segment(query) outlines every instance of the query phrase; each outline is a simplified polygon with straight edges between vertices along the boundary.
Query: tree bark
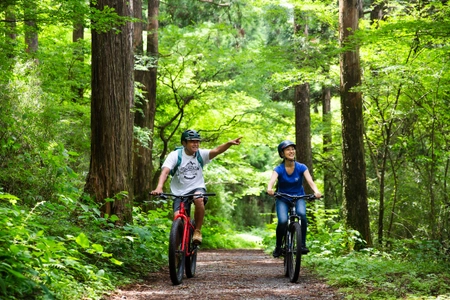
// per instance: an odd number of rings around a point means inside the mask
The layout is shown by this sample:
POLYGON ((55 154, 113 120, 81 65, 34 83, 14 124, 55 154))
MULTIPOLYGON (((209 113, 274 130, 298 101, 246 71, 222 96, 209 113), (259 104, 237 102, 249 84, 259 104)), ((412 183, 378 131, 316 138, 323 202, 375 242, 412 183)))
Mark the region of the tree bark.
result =
MULTIPOLYGON (((297 160, 307 166, 312 176, 313 175, 312 168, 313 167, 311 145, 311 131, 310 127, 311 121, 310 114, 310 110, 309 83, 305 83, 295 87, 295 95, 294 99, 295 103, 295 117, 296 139, 297 160)), ((310 187, 305 184, 305 191, 310 187)))
POLYGON ((36 15, 36 4, 35 0, 29 0, 24 2, 25 29, 25 43, 27 47, 25 52, 32 53, 36 53, 38 49, 38 33, 36 15))
MULTIPOLYGON (((312 177, 314 178, 313 171, 313 167, 311 143, 311 128, 310 105, 310 87, 308 82, 295 86, 294 101, 295 108, 296 148, 297 161, 303 163, 307 166, 312 177)), ((301 19, 301 11, 294 9, 294 34, 302 34, 307 37, 309 33, 307 24, 303 24, 303 31, 301 31, 301 26, 299 22, 301 19)), ((313 192, 308 184, 304 184, 305 192, 309 194, 313 192)))
POLYGON ((341 101, 342 125, 343 151, 344 210, 347 225, 360 233, 368 246, 372 246, 369 224, 369 217, 367 196, 366 175, 366 169, 364 153, 362 99, 362 93, 351 90, 359 86, 361 81, 361 75, 359 55, 359 47, 351 42, 350 38, 358 28, 358 0, 339 0, 340 41, 341 47, 345 47, 347 50, 341 53, 340 58, 341 80, 340 79, 341 101))
POLYGON ((9 43, 7 43, 8 47, 3 51, 6 51, 7 58, 12 58, 16 55, 14 54, 15 50, 15 47, 17 43, 16 21, 15 10, 15 5, 8 5, 5 12, 6 25, 5 29, 6 31, 6 37, 9 41, 9 43))
MULTIPOLYGON (((328 87, 322 87, 322 119, 324 131, 323 132, 323 154, 326 160, 331 159, 333 149, 332 140, 332 130, 331 97, 331 89, 328 87)), ((336 195, 336 191, 333 183, 335 176, 332 168, 324 168, 324 202, 325 209, 337 208, 339 205, 336 195)))
MULTIPOLYGON (((132 164, 133 117, 131 110, 134 95, 132 37, 133 29, 131 21, 120 26, 120 31, 111 30, 104 32, 92 31, 92 90, 91 113, 91 153, 90 168, 85 187, 85 191, 101 204, 101 211, 109 216, 115 214, 120 219, 119 223, 123 224, 132 220, 133 191, 131 182, 132 164), (125 196, 123 192, 128 192, 125 196)), ((113 7, 119 16, 132 17, 132 3, 125 0, 97 0, 95 7, 101 11, 106 6, 113 7)))
MULTIPOLYGON (((77 43, 79 40, 83 40, 84 38, 84 27, 82 23, 76 22, 75 24, 74 22, 74 27, 72 35, 72 39, 73 43, 77 43)), ((82 100, 84 96, 84 88, 78 85, 72 85, 72 90, 74 94, 73 100, 75 103, 78 99, 82 100)), ((82 52, 80 53, 75 52, 74 54, 79 62, 83 63, 84 61, 84 56, 82 52)))
POLYGON ((148 192, 152 190, 153 158, 152 154, 154 125, 155 118, 156 104, 157 78, 158 52, 158 30, 159 0, 149 0, 148 5, 148 12, 147 55, 151 61, 148 70, 144 71, 136 71, 136 80, 142 83, 146 92, 146 99, 136 104, 138 111, 135 117, 135 125, 139 127, 147 129, 151 136, 149 143, 146 147, 135 141, 134 162, 134 170, 133 174, 135 195, 136 201, 141 202, 148 198, 148 192))

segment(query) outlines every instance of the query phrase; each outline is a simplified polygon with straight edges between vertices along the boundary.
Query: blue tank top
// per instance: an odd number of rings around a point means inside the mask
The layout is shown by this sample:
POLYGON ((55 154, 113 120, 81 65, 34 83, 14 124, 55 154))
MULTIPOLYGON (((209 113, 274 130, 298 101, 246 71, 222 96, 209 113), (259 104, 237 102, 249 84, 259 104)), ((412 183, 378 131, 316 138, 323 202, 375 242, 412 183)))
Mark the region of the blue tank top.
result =
POLYGON ((284 193, 292 195, 303 195, 305 194, 303 186, 303 173, 308 169, 306 165, 296 162, 295 163, 295 167, 293 173, 289 175, 286 171, 285 167, 283 163, 277 166, 274 170, 278 175, 278 181, 277 192, 284 193))

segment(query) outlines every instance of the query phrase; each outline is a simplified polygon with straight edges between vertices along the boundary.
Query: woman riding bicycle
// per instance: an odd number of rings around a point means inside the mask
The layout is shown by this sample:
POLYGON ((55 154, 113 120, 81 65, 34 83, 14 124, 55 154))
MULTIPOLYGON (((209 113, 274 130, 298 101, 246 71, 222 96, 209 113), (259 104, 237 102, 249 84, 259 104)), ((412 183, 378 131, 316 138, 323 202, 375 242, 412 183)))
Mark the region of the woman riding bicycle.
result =
MULTIPOLYGON (((267 193, 274 196, 273 186, 278 179, 277 192, 293 195, 304 195, 303 178, 306 180, 313 191, 316 198, 321 198, 322 196, 311 176, 306 165, 295 161, 296 145, 287 139, 279 144, 278 149, 278 153, 283 160, 281 164, 274 168, 271 178, 268 184, 267 193)), ((273 257, 279 257, 282 253, 281 249, 282 245, 282 239, 286 232, 288 221, 288 214, 289 206, 286 199, 281 198, 277 198, 276 203, 276 209, 278 222, 276 230, 276 246, 273 252, 273 257)), ((301 219, 302 239, 302 254, 306 254, 310 251, 306 246, 307 218, 306 217, 306 204, 304 199, 297 201, 296 210, 301 219)))
MULTIPOLYGON (((195 193, 202 193, 206 192, 205 182, 203 175, 203 164, 209 163, 213 158, 229 149, 233 145, 239 145, 241 137, 227 142, 211 150, 199 149, 201 139, 200 134, 194 130, 185 130, 181 136, 181 142, 183 146, 180 157, 181 161, 178 163, 178 150, 172 151, 164 162, 162 168, 157 187, 150 194, 157 195, 163 193, 163 186, 171 170, 176 170, 171 181, 170 187, 173 194, 180 195, 195 193), (201 156, 202 165, 197 156, 201 156)), ((201 244, 202 240, 201 229, 203 222, 205 210, 203 198, 198 198, 194 200, 195 209, 195 213, 194 217, 196 226, 193 239, 196 244, 201 244)), ((177 215, 180 207, 180 198, 174 200, 174 214, 177 215)))

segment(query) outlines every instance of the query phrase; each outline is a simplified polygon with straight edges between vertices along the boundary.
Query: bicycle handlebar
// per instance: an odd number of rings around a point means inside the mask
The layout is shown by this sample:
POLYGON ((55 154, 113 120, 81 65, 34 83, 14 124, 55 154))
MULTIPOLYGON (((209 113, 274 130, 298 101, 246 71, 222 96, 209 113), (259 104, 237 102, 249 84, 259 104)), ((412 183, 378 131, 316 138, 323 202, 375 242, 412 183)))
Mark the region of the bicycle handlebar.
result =
POLYGON ((216 194, 214 193, 194 193, 182 195, 177 195, 169 193, 162 193, 158 195, 153 195, 164 199, 167 199, 168 197, 183 198, 190 198, 188 197, 200 198, 206 196, 216 196, 216 194))
POLYGON ((315 200, 320 198, 316 198, 314 194, 300 195, 292 195, 284 193, 276 192, 274 194, 275 197, 278 196, 286 198, 289 198, 293 200, 306 199, 304 200, 310 201, 315 200))

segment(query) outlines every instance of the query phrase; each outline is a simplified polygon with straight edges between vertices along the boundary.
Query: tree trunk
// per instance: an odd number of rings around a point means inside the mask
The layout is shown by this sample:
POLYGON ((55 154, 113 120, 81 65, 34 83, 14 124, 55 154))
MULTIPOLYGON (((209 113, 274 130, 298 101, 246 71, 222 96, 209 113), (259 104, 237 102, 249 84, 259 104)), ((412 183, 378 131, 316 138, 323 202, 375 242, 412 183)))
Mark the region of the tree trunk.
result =
POLYGON ((14 54, 15 50, 15 47, 17 42, 16 38, 17 38, 16 26, 15 5, 8 5, 5 12, 6 26, 5 28, 6 32, 6 39, 10 41, 6 44, 8 45, 6 49, 6 54, 8 58, 12 58, 16 55, 14 54))
MULTIPOLYGON (((77 43, 79 40, 83 40, 84 38, 84 28, 83 24, 76 22, 74 25, 74 27, 72 35, 72 39, 73 43, 77 43)), ((74 95, 73 100, 75 103, 78 99, 82 100, 84 96, 84 88, 78 85, 74 85, 73 84, 72 89, 74 95)), ((84 61, 84 56, 82 52, 75 52, 74 55, 76 56, 77 60, 81 62, 82 64, 84 61)))
POLYGON ((340 39, 341 47, 347 47, 348 49, 340 55, 341 81, 340 79, 342 123, 343 151, 344 209, 347 225, 360 232, 368 247, 372 245, 369 224, 369 217, 367 196, 366 175, 366 169, 364 153, 362 99, 362 94, 351 90, 359 85, 361 80, 361 74, 359 56, 359 47, 351 43, 350 37, 358 28, 358 4, 359 0, 339 0, 340 39))
POLYGON ((156 106, 157 74, 158 54, 158 30, 159 0, 149 0, 148 5, 148 22, 147 45, 147 54, 151 61, 150 67, 145 71, 136 71, 136 79, 143 84, 146 92, 146 99, 141 100, 137 105, 138 111, 135 117, 135 126, 147 129, 151 136, 148 146, 141 145, 135 140, 134 163, 134 188, 137 202, 146 200, 148 197, 148 192, 152 190, 153 159, 152 155, 154 126, 156 106))
MULTIPOLYGON (((110 215, 114 214, 118 216, 121 224, 132 221, 132 213, 133 193, 131 181, 132 167, 132 153, 133 117, 130 110, 133 104, 134 87, 133 80, 132 23, 128 21, 120 27, 120 31, 112 30, 105 32, 92 31, 92 90, 91 113, 91 155, 90 168, 85 187, 85 191, 101 204, 101 211, 105 214, 110 215), (123 192, 128 192, 125 196, 123 192)), ((122 0, 118 1, 112 0, 98 0, 94 6, 101 11, 106 6, 113 8, 119 16, 131 17, 132 7, 129 1, 122 0)))
POLYGON ((135 54, 142 54, 143 50, 143 34, 144 24, 143 11, 142 4, 143 6, 142 0, 132 0, 133 2, 133 17, 139 20, 141 21, 139 21, 134 23, 133 30, 133 49, 135 54))
MULTIPOLYGON (((332 142, 332 129, 331 98, 331 91, 329 87, 322 87, 322 119, 324 131, 323 134, 323 154, 326 160, 331 159, 333 149, 332 142)), ((325 209, 337 208, 339 204, 337 200, 335 188, 333 182, 334 174, 333 169, 329 168, 324 168, 324 203, 325 209)))
MULTIPOLYGON (((371 25, 375 24, 378 21, 383 20, 385 19, 384 10, 386 3, 382 1, 383 2, 374 3, 373 9, 371 10, 370 15, 371 25)), ((378 28, 378 24, 376 24, 377 29, 378 28)))
POLYGON ((24 6, 25 28, 25 43, 27 47, 25 52, 32 53, 36 53, 38 49, 38 33, 36 17, 36 4, 35 0, 24 1, 24 6))
MULTIPOLYGON (((312 160, 311 137, 310 99, 310 87, 308 82, 295 86, 294 102, 295 108, 295 114, 296 150, 297 161, 303 163, 307 166, 312 177, 313 177, 313 164, 312 160)), ((300 24, 302 12, 298 9, 294 9, 294 34, 303 34, 306 38, 308 35, 308 24, 303 24, 303 31, 301 30, 302 26, 300 24)), ((304 184, 305 192, 308 194, 313 192, 308 184, 304 184)))
MULTIPOLYGON (((312 169, 313 165, 312 161, 311 142, 311 134, 310 125, 311 121, 310 116, 310 108, 309 87, 309 83, 305 83, 295 87, 295 95, 294 99, 295 103, 295 119, 297 154, 297 160, 302 163, 306 164, 312 175, 312 169)), ((309 186, 305 184, 305 192, 309 186)))

